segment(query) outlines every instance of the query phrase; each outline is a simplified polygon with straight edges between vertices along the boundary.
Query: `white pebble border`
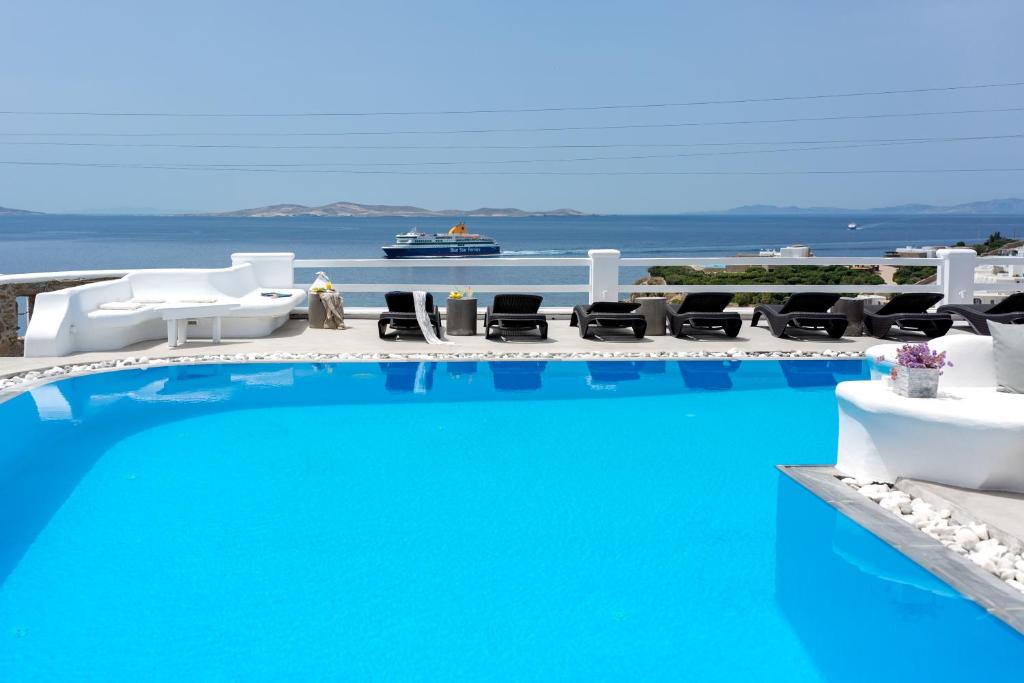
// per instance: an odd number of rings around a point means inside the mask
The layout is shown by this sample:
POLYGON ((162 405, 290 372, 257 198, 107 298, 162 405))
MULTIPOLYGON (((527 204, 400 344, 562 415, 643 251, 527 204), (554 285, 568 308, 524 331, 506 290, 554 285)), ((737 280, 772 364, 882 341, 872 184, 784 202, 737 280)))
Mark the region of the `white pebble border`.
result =
POLYGON ((988 527, 984 523, 961 524, 952 519, 952 512, 947 509, 938 509, 921 499, 913 497, 891 485, 845 477, 840 480, 881 507, 937 540, 950 550, 966 557, 975 564, 1001 579, 1019 591, 1024 592, 1024 554, 1011 551, 1009 547, 990 535, 988 527))
POLYGON ((16 374, 0 379, 0 392, 22 390, 37 383, 61 377, 134 367, 151 367, 184 364, 216 363, 388 361, 416 361, 565 360, 607 360, 764 359, 856 359, 865 357, 862 352, 839 352, 828 349, 820 351, 789 351, 749 352, 733 348, 722 352, 703 351, 689 352, 579 352, 563 353, 541 352, 448 352, 426 353, 297 353, 279 352, 193 355, 152 358, 145 356, 106 360, 89 363, 63 365, 16 374))

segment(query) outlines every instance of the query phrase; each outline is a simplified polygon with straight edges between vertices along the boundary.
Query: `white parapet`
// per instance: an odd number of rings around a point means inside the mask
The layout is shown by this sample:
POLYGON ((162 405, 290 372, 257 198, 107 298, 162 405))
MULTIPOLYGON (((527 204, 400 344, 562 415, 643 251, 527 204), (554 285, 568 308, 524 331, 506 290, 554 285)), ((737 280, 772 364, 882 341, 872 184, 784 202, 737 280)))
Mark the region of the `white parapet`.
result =
POLYGON ((245 264, 252 264, 257 280, 262 287, 290 289, 294 287, 294 268, 295 254, 291 252, 282 252, 250 253, 240 252, 231 254, 231 262, 233 266, 245 264))
POLYGON ((959 248, 941 249, 937 251, 937 256, 943 261, 939 269, 938 278, 944 295, 943 304, 950 304, 973 303, 973 295, 975 284, 975 270, 977 262, 977 254, 973 249, 959 248))
POLYGON ((598 249, 587 252, 591 262, 589 282, 589 304, 598 301, 617 301, 619 296, 619 271, 620 251, 612 249, 598 249))

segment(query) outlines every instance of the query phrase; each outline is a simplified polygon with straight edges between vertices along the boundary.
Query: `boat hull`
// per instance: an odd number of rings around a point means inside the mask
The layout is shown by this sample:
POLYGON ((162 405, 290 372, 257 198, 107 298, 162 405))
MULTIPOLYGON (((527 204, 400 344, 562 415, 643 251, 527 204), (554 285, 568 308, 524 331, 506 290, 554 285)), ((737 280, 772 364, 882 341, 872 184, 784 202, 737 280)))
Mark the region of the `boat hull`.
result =
POLYGON ((478 245, 395 245, 382 247, 387 258, 413 258, 436 257, 466 257, 489 256, 500 254, 500 246, 496 244, 482 244, 478 245))

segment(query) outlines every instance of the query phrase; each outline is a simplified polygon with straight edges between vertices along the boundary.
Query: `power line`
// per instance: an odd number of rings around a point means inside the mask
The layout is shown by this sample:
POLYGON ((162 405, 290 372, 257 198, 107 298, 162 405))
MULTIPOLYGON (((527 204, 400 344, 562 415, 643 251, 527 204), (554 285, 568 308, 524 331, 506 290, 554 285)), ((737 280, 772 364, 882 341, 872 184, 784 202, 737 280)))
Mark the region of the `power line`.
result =
POLYGON ((36 132, 0 133, 1 136, 40 137, 224 137, 328 137, 353 136, 426 135, 508 133, 592 131, 720 126, 851 120, 864 120, 890 118, 907 118, 985 113, 1003 113, 1024 111, 1024 107, 995 108, 915 112, 804 117, 773 119, 762 119, 642 124, 622 124, 595 126, 492 128, 437 130, 350 131, 342 132, 296 132, 274 133, 206 132, 131 133, 40 133, 36 132))
MULTIPOLYGON (((738 150, 671 154, 614 155, 562 158, 457 160, 394 162, 288 162, 266 163, 245 162, 223 163, 175 163, 169 164, 177 167, 200 168, 316 168, 343 167, 393 167, 526 164, 541 163, 564 163, 618 160, 645 160, 766 154, 793 152, 838 150, 924 144, 948 141, 947 139, 935 139, 840 145, 830 145, 778 148, 758 150, 738 150)), ((992 136, 997 139, 1016 138, 1024 138, 1024 134, 1002 136, 992 136)))
POLYGON ((175 113, 165 112, 85 111, 23 110, 0 110, 0 115, 46 116, 122 117, 197 118, 292 118, 449 115, 491 114, 502 113, 530 113, 669 108, 715 105, 799 101, 879 96, 1017 87, 1024 85, 1024 81, 959 85, 921 88, 858 91, 820 94, 691 101, 626 104, 564 106, 550 106, 531 108, 488 108, 457 110, 386 111, 356 112, 254 113, 230 112, 211 113, 207 112, 175 113))
POLYGON ((737 146, 875 143, 978 141, 1018 138, 1024 134, 1009 134, 970 136, 953 136, 922 138, 813 139, 805 140, 709 142, 679 143, 619 143, 585 144, 511 145, 261 145, 227 144, 141 143, 108 143, 53 141, 0 141, 0 146, 39 146, 105 148, 150 149, 219 149, 284 150, 388 150, 401 151, 424 150, 507 150, 575 149, 646 148, 680 148, 737 146))
POLYGON ((457 171, 403 171, 352 169, 337 170, 333 169, 293 169, 216 166, 197 166, 107 163, 99 162, 49 162, 0 160, 0 165, 35 166, 51 167, 56 166, 94 168, 174 170, 192 171, 282 173, 376 175, 414 175, 421 176, 438 175, 461 176, 489 175, 574 176, 758 176, 912 174, 973 173, 1013 173, 1024 172, 1024 168, 974 168, 831 170, 765 171, 457 171))

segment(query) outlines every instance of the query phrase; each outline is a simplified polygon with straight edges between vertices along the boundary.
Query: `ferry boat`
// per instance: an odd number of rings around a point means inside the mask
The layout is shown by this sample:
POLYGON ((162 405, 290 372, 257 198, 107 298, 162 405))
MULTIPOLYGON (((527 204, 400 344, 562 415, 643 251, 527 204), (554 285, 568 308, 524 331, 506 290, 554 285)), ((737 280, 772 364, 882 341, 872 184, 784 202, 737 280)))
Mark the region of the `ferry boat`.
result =
POLYGON ((432 235, 415 230, 395 236, 395 244, 382 247, 387 258, 450 257, 465 257, 499 255, 500 247, 493 238, 482 235, 469 233, 464 223, 460 222, 447 232, 432 235))

